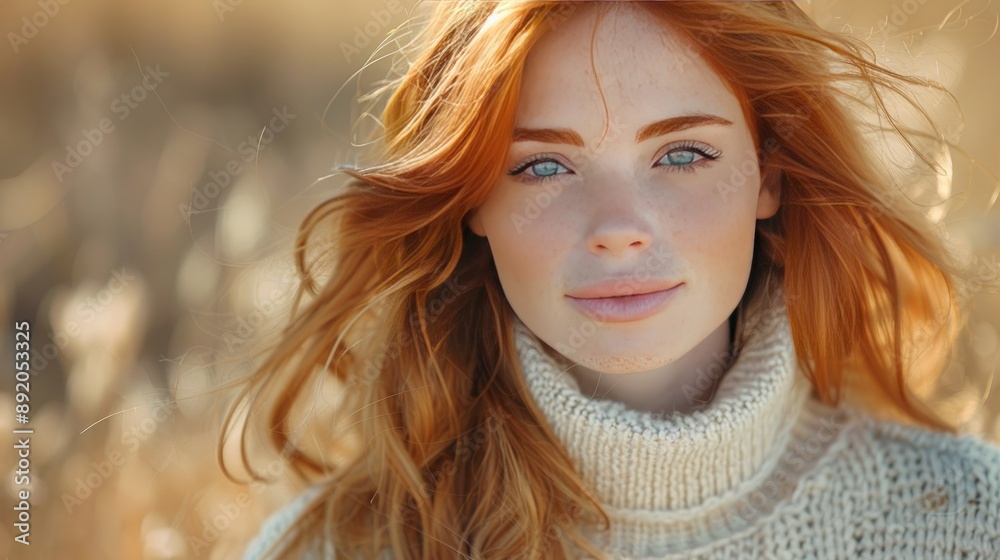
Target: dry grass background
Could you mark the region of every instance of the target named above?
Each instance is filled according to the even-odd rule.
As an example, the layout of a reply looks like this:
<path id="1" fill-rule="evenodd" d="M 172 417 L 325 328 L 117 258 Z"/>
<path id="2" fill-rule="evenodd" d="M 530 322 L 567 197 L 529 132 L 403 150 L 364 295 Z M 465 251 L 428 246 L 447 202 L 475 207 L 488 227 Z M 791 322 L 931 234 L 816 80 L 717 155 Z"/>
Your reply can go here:
<path id="1" fill-rule="evenodd" d="M 254 2 L 238 0 L 125 1 L 121 0 L 17 0 L 0 6 L 0 140 L 0 430 L 3 505 L 0 556 L 10 558 L 153 559 L 234 558 L 265 516 L 296 490 L 290 483 L 265 489 L 228 483 L 216 465 L 215 446 L 225 399 L 208 392 L 217 381 L 247 372 L 250 361 L 207 367 L 227 350 L 248 350 L 288 303 L 287 250 L 299 219 L 330 192 L 331 180 L 314 182 L 354 156 L 349 143 L 351 126 L 361 113 L 355 95 L 385 75 L 384 65 L 351 79 L 386 33 L 407 22 L 414 0 Z M 817 0 L 802 5 L 823 25 L 867 36 L 887 23 L 893 29 L 870 36 L 881 57 L 949 85 L 962 103 L 968 124 L 957 139 L 970 158 L 956 157 L 952 201 L 942 223 L 978 256 L 973 265 L 983 280 L 971 295 L 972 320 L 947 382 L 964 377 L 983 392 L 1000 358 L 1000 221 L 997 208 L 986 209 L 996 183 L 978 164 L 1000 170 L 1000 41 L 994 36 L 999 8 L 988 1 L 894 0 Z M 14 468 L 13 325 L 29 320 L 33 337 L 31 400 L 31 546 L 13 543 Z M 984 406 L 971 411 L 969 430 L 1000 441 L 1000 398 L 987 393 Z M 292 116 L 283 130 L 265 130 L 277 112 Z M 77 163 L 68 146 L 86 152 Z M 206 185 L 213 181 L 228 183 L 216 191 Z M 194 202 L 189 220 L 181 210 Z"/>

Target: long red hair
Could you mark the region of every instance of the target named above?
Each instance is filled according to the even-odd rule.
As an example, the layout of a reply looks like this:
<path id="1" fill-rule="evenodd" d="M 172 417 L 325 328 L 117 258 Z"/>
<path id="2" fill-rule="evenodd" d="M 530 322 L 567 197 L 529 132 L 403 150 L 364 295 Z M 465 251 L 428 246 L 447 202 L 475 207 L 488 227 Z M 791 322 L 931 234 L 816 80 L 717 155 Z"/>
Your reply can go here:
<path id="1" fill-rule="evenodd" d="M 499 174 L 512 137 L 522 65 L 537 38 L 585 4 L 529 1 L 495 2 L 440 2 L 408 49 L 406 70 L 378 93 L 390 93 L 381 116 L 382 134 L 372 153 L 377 164 L 344 171 L 351 179 L 305 218 L 296 239 L 295 261 L 301 279 L 290 320 L 260 367 L 248 378 L 227 419 L 227 434 L 262 433 L 306 477 L 323 481 L 323 488 L 279 546 L 285 554 L 309 541 L 327 538 L 340 558 L 371 557 L 390 547 L 396 558 L 449 558 L 571 557 L 574 546 L 600 557 L 578 530 L 585 523 L 607 525 L 609 518 L 584 484 L 526 390 L 512 335 L 512 312 L 501 289 L 487 242 L 469 232 L 463 221 L 484 200 Z M 775 285 L 783 286 L 800 366 L 826 403 L 854 397 L 873 412 L 947 432 L 955 429 L 912 395 L 940 373 L 961 323 L 956 267 L 928 219 L 896 194 L 897 186 L 872 157 L 857 107 L 877 114 L 932 168 L 934 161 L 910 141 L 920 135 L 899 125 L 886 99 L 891 94 L 919 109 L 907 88 L 941 87 L 879 67 L 864 42 L 820 28 L 792 2 L 773 2 L 639 2 L 632 5 L 677 30 L 735 93 L 755 134 L 763 177 L 781 186 L 781 208 L 774 217 L 759 222 L 750 283 L 737 311 L 737 347 L 746 336 L 743 327 Z M 303 419 L 320 428 L 324 450 L 310 452 L 293 426 Z M 328 418 L 317 413 L 316 384 L 334 387 L 339 400 Z"/>

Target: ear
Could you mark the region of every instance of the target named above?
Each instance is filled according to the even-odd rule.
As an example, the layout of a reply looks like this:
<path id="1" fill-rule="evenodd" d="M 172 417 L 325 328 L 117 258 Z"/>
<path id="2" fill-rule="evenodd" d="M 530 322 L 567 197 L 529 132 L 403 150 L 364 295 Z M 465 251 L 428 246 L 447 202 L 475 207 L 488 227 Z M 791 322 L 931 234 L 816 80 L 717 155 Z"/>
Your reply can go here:
<path id="1" fill-rule="evenodd" d="M 477 208 L 464 219 L 466 224 L 472 232 L 481 237 L 486 237 L 480 214 L 480 209 Z"/>
<path id="2" fill-rule="evenodd" d="M 782 176 L 781 172 L 765 164 L 761 165 L 762 170 L 761 187 L 759 193 L 756 214 L 756 219 L 766 219 L 772 217 L 780 207 L 781 181 Z"/>

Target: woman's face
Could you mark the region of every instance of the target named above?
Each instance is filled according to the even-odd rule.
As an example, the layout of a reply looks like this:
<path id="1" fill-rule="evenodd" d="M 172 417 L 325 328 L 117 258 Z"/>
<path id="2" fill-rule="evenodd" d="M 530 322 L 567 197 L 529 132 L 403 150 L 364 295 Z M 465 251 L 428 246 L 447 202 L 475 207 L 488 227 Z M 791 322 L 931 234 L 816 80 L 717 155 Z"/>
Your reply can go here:
<path id="1" fill-rule="evenodd" d="M 739 103 L 717 74 L 672 31 L 630 9 L 613 10 L 598 21 L 596 11 L 582 6 L 571 18 L 554 26 L 534 47 L 526 62 L 512 141 L 504 174 L 498 178 L 487 201 L 469 217 L 468 225 L 476 234 L 487 237 L 504 292 L 515 313 L 539 338 L 577 364 L 606 374 L 649 371 L 680 359 L 723 325 L 741 300 L 749 278 L 756 220 L 771 217 L 778 209 L 777 192 L 762 188 L 754 143 Z M 660 291 L 647 298 L 610 296 Z"/>

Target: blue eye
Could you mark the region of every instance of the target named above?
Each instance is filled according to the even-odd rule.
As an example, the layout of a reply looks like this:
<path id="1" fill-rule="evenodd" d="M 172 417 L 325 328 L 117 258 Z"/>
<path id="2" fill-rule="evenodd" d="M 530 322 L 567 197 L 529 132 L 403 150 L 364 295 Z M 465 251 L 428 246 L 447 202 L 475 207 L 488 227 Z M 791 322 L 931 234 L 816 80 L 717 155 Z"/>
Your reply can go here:
<path id="1" fill-rule="evenodd" d="M 660 160 L 661 164 L 665 160 L 669 163 L 675 165 L 685 165 L 693 163 L 698 155 L 690 150 L 682 150 L 678 151 L 672 151 L 667 154 Z"/>
<path id="2" fill-rule="evenodd" d="M 572 174 L 568 169 L 551 158 L 540 156 L 520 165 L 508 172 L 509 176 L 516 176 L 520 175 L 522 180 L 528 183 L 533 183 L 556 179 L 559 175 Z"/>
<path id="3" fill-rule="evenodd" d="M 553 161 L 547 160 L 533 164 L 530 168 L 533 174 L 540 177 L 548 177 L 557 174 L 560 168 L 565 170 L 565 167 Z"/>
<path id="4" fill-rule="evenodd" d="M 672 148 L 658 161 L 658 165 L 671 172 L 676 171 L 694 172 L 695 168 L 708 164 L 721 156 L 722 152 L 714 149 L 705 144 L 693 142 L 685 142 Z"/>

